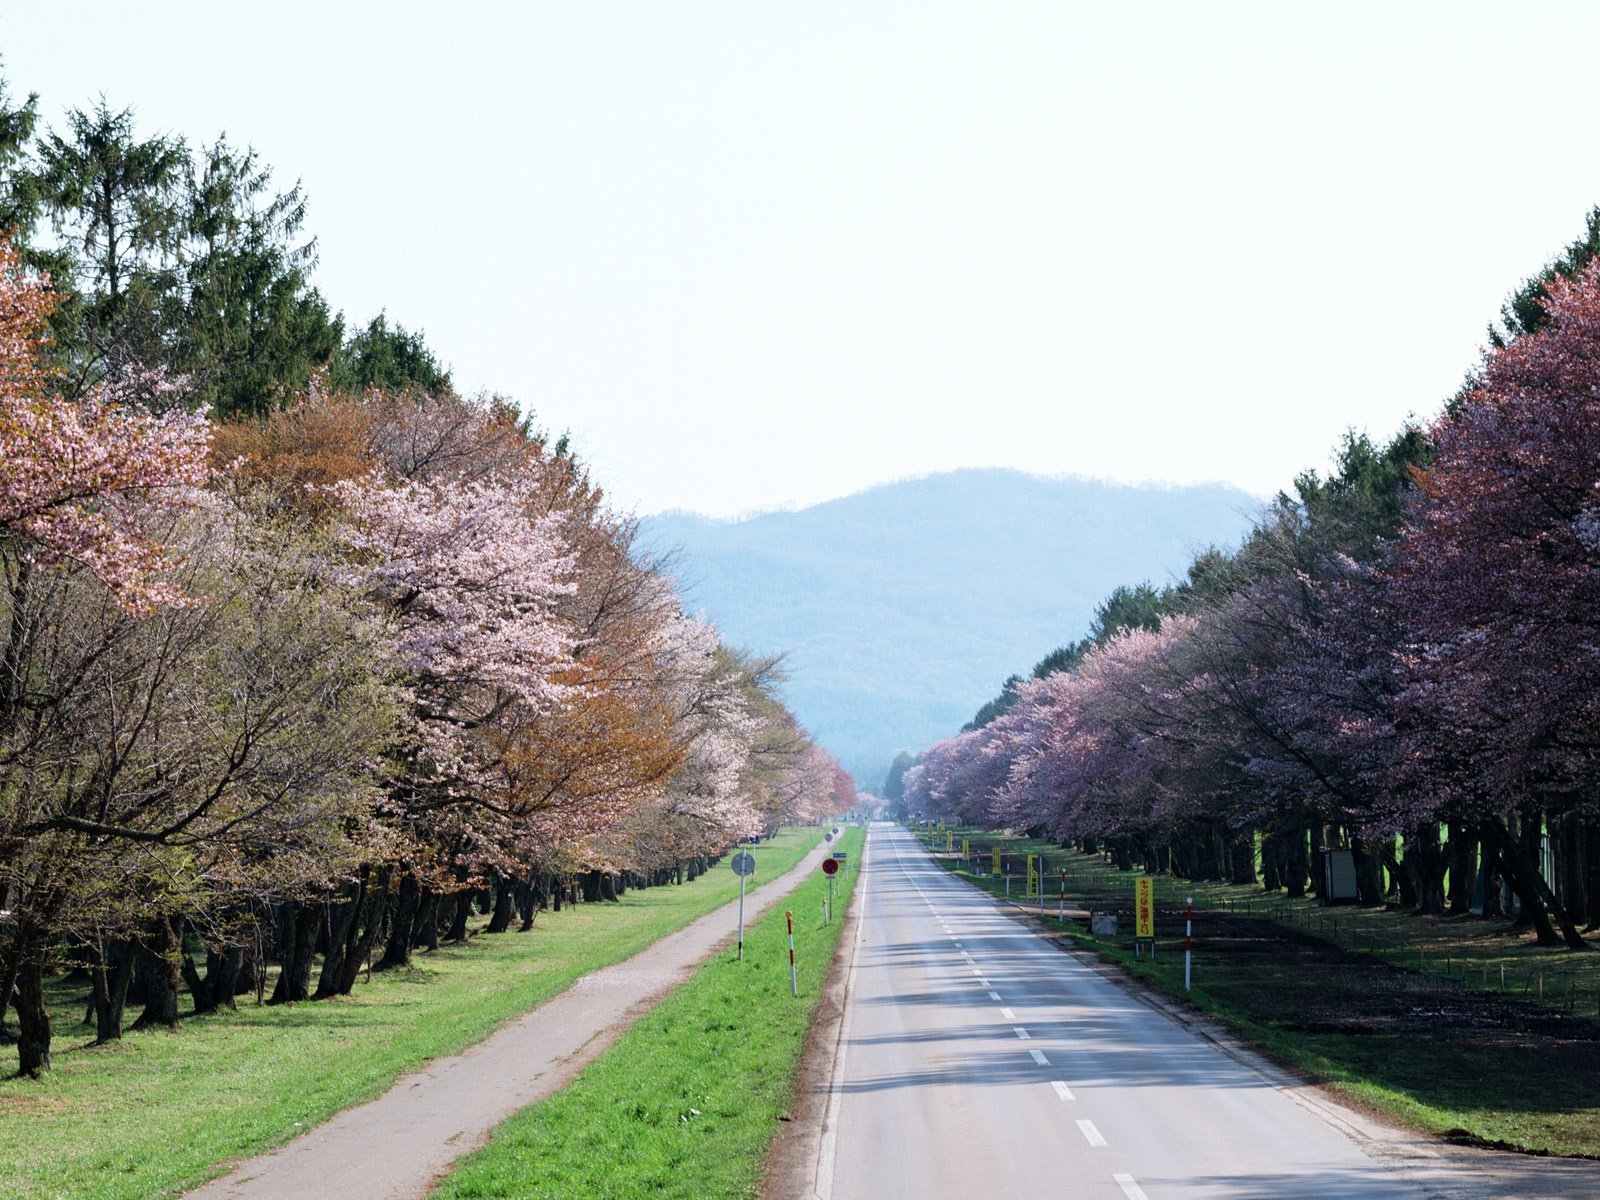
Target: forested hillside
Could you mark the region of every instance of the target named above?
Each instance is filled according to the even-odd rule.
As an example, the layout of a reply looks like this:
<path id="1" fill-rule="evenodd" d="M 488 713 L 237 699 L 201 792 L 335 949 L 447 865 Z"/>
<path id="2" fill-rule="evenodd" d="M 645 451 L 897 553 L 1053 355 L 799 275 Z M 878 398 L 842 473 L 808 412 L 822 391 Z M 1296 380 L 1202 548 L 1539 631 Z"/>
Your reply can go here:
<path id="1" fill-rule="evenodd" d="M 1045 479 L 1007 470 L 964 470 L 880 487 L 803 510 L 723 522 L 674 512 L 646 520 L 641 540 L 662 550 L 679 548 L 675 562 L 691 607 L 701 606 L 731 640 L 763 652 L 789 650 L 792 676 L 784 693 L 803 723 L 867 786 L 877 786 L 898 750 L 921 747 L 968 719 L 1009 672 L 1088 629 L 1097 602 L 1115 585 L 1129 579 L 1165 583 L 1205 546 L 1235 544 L 1261 503 L 1228 486 L 1132 487 L 1078 479 Z"/>

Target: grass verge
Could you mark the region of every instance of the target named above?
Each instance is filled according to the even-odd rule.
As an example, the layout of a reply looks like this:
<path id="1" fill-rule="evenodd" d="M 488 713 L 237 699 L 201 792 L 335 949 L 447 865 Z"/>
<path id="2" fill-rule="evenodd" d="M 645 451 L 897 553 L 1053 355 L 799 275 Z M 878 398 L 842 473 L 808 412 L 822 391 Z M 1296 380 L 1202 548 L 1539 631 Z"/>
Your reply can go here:
<path id="1" fill-rule="evenodd" d="M 435 1057 L 458 1052 L 563 990 L 586 973 L 628 957 L 665 935 L 737 897 L 738 879 L 724 862 L 690 884 L 628 891 L 620 902 L 583 904 L 540 915 L 532 933 L 485 936 L 415 957 L 413 968 L 378 974 L 345 999 L 274 1007 L 241 1006 L 239 1011 L 186 1020 L 177 1032 L 145 1031 L 99 1048 L 73 1039 L 83 1008 L 80 989 L 57 989 L 55 1066 L 41 1083 L 13 1078 L 0 1081 L 0 1196 L 7 1200 L 131 1200 L 173 1195 L 215 1173 L 215 1164 L 279 1145 L 343 1109 L 382 1093 L 397 1077 Z M 788 871 L 820 838 L 820 829 L 789 829 L 754 849 L 760 880 Z"/>
<path id="2" fill-rule="evenodd" d="M 840 883 L 832 922 L 821 919 L 828 884 L 819 872 L 747 931 L 745 961 L 738 962 L 731 949 L 714 957 L 627 1032 L 568 1087 L 502 1123 L 489 1145 L 465 1158 L 433 1195 L 438 1200 L 580 1196 L 621 1200 L 643 1197 L 725 1198 L 755 1196 L 769 1148 L 793 1100 L 799 1060 L 854 882 L 854 872 Z M 792 911 L 800 996 L 790 996 L 785 909 Z M 838 844 L 858 863 L 864 832 L 848 828 Z"/>
<path id="3" fill-rule="evenodd" d="M 1565 989 L 1548 988 L 1542 1005 L 1535 986 L 1501 992 L 1492 964 L 1514 963 L 1515 978 L 1557 977 L 1561 969 L 1594 970 L 1593 958 L 1532 946 L 1531 939 L 1491 925 L 1381 910 L 1316 910 L 1309 902 L 1286 902 L 1253 888 L 1156 878 L 1158 956 L 1136 959 L 1132 946 L 1132 880 L 1099 860 L 1024 839 L 967 831 L 971 846 L 1000 845 L 1004 854 L 1046 853 L 1052 882 L 1067 869 L 1069 904 L 1122 914 L 1118 938 L 1096 938 L 1077 921 L 1058 922 L 1054 882 L 1048 890 L 1043 926 L 1125 969 L 1141 982 L 1218 1019 L 1269 1057 L 1305 1077 L 1328 1085 L 1345 1100 L 1426 1132 L 1462 1141 L 1538 1153 L 1600 1155 L 1600 1100 L 1592 1082 L 1600 1076 L 1600 1021 L 1568 1009 Z M 1193 991 L 1183 988 L 1183 901 L 1195 898 Z M 968 881 L 1000 896 L 1004 881 L 956 869 Z M 1384 948 L 1403 934 L 1409 951 L 1400 956 Z"/>

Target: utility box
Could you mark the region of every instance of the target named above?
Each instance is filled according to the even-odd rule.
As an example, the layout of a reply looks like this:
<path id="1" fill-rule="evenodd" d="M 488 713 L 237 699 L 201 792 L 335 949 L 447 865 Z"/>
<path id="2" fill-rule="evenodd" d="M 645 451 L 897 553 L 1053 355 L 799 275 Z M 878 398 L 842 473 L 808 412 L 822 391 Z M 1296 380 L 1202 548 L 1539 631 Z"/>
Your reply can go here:
<path id="1" fill-rule="evenodd" d="M 1323 875 L 1322 901 L 1323 905 L 1338 905 L 1359 903 L 1356 870 L 1351 850 L 1320 848 L 1320 856 Z"/>

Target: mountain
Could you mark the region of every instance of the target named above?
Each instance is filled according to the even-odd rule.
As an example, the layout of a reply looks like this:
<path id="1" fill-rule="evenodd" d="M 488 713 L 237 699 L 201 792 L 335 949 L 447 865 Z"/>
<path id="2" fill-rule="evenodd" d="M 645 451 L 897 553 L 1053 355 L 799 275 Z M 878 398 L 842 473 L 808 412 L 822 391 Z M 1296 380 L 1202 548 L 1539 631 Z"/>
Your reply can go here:
<path id="1" fill-rule="evenodd" d="M 1237 543 L 1260 502 L 1230 486 L 1140 487 L 1069 478 L 1044 478 L 1007 470 L 971 469 L 888 484 L 809 508 L 725 521 L 672 511 L 643 521 L 643 543 L 657 553 L 673 551 L 689 607 L 713 619 L 727 641 L 761 652 L 790 651 L 787 699 L 802 721 L 866 788 L 877 788 L 897 751 L 917 748 L 957 730 L 1012 672 L 1023 674 L 1047 652 L 1084 634 L 1097 604 L 1118 584 L 1163 583 L 1183 572 L 1197 548 Z"/>

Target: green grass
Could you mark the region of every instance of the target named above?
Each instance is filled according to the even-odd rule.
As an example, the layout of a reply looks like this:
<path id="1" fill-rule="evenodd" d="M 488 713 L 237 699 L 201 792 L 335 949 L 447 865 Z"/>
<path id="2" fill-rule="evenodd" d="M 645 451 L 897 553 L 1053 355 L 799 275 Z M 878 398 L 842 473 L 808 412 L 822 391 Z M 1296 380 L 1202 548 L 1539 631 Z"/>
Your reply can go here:
<path id="1" fill-rule="evenodd" d="M 1538 946 L 1530 930 L 1512 928 L 1509 920 L 1429 915 L 1397 907 L 1322 907 L 1312 894 L 1297 900 L 1265 892 L 1257 885 L 1235 885 L 1213 881 L 1188 881 L 1157 873 L 1153 876 L 1156 905 L 1165 918 L 1157 923 L 1160 949 L 1182 947 L 1181 909 L 1192 895 L 1198 922 L 1217 917 L 1244 917 L 1267 921 L 1411 971 L 1451 980 L 1473 989 L 1512 996 L 1556 1009 L 1600 1016 L 1600 955 L 1576 954 L 1562 947 Z M 969 828 L 951 827 L 957 853 L 965 835 L 974 853 L 996 846 L 1013 855 L 1013 895 L 1021 897 L 1024 854 L 1044 853 L 1049 869 L 1046 897 L 1047 911 L 1055 907 L 1060 868 L 1067 870 L 1067 904 L 1099 909 L 1132 911 L 1133 880 L 1144 871 L 1121 872 L 1097 855 L 1085 855 L 1044 841 Z M 943 856 L 943 836 L 935 834 L 937 855 Z M 913 830 L 927 842 L 920 827 Z"/>
<path id="2" fill-rule="evenodd" d="M 1117 871 L 1098 858 L 1019 838 L 967 830 L 973 850 L 993 844 L 1014 855 L 1044 852 L 1051 870 L 1043 926 L 1127 970 L 1142 982 L 1218 1019 L 1270 1057 L 1307 1078 L 1328 1084 L 1346 1100 L 1426 1132 L 1557 1154 L 1600 1155 L 1600 1103 L 1592 1082 L 1600 1076 L 1600 1023 L 1593 1019 L 1595 957 L 1540 946 L 1502 922 L 1420 916 L 1396 909 L 1317 908 L 1314 901 L 1287 901 L 1251 887 L 1157 878 L 1157 959 L 1136 958 L 1131 943 L 1132 873 Z M 1067 869 L 1069 905 L 1122 914 L 1118 938 L 1095 938 L 1076 921 L 1055 919 L 1059 867 Z M 1190 894 L 1196 903 L 1193 991 L 1183 991 L 1183 905 Z M 973 884 L 1001 895 L 1004 881 L 955 872 Z M 1541 975 L 1547 983 L 1542 1003 L 1537 988 Z"/>
<path id="3" fill-rule="evenodd" d="M 345 1108 L 382 1093 L 398 1076 L 435 1057 L 458 1052 L 571 985 L 580 976 L 626 957 L 738 895 L 738 880 L 724 861 L 690 884 L 628 891 L 620 902 L 583 904 L 541 914 L 532 933 L 473 937 L 468 943 L 417 956 L 411 969 L 377 974 L 345 999 L 276 1007 L 241 1006 L 238 1011 L 188 1019 L 177 1032 L 146 1031 L 100 1047 L 90 1046 L 80 1025 L 82 990 L 56 989 L 54 1069 L 39 1083 L 11 1077 L 0 1082 L 0 1196 L 7 1200 L 134 1200 L 175 1194 L 215 1173 L 215 1164 L 277 1146 Z M 755 847 L 759 880 L 773 879 L 795 864 L 821 836 L 818 829 L 796 829 Z"/>
<path id="4" fill-rule="evenodd" d="M 731 951 L 715 957 L 626 1033 L 567 1088 L 502 1123 L 491 1144 L 464 1159 L 433 1195 L 441 1200 L 485 1200 L 493 1198 L 576 1197 L 634 1200 L 641 1197 L 680 1197 L 707 1200 L 755 1195 L 769 1148 L 792 1102 L 801 1051 L 840 931 L 844 906 L 854 882 L 854 873 L 841 887 L 832 923 L 823 924 L 821 902 L 828 888 L 820 872 L 747 932 L 745 962 L 738 962 Z M 785 908 L 793 911 L 800 997 L 790 996 Z M 848 828 L 839 844 L 857 863 L 864 833 Z"/>

